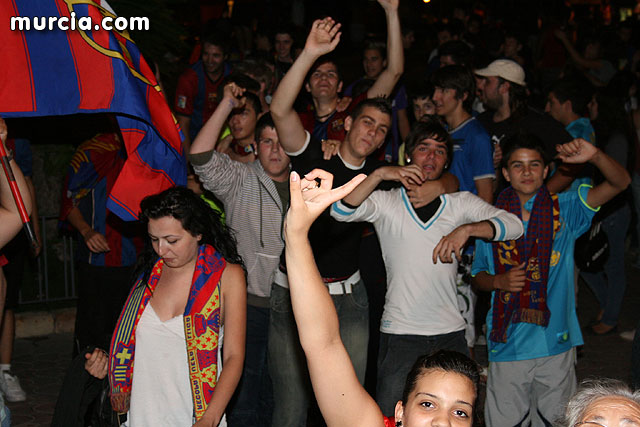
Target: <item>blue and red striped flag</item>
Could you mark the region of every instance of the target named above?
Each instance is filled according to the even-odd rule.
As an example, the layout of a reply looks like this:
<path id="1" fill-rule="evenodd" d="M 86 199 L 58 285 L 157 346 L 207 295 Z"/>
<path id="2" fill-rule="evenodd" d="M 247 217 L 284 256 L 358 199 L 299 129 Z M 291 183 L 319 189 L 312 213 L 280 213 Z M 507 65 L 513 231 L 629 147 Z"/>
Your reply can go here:
<path id="1" fill-rule="evenodd" d="M 115 19 L 115 15 L 105 0 L 1 0 L 0 8 L 0 115 L 6 117 L 23 117 L 108 112 L 116 114 L 124 141 L 128 157 L 109 197 L 108 208 L 125 220 L 137 220 L 141 198 L 174 185 L 186 185 L 186 164 L 183 156 L 182 135 L 151 69 L 126 31 L 95 29 L 105 16 Z M 11 30 L 12 17 L 28 18 L 31 29 Z M 76 29 L 63 31 L 58 26 L 59 18 L 72 18 L 76 20 Z M 39 25 L 43 17 L 47 19 L 56 18 L 52 29 L 36 30 L 34 24 Z M 77 25 L 82 18 L 85 25 L 90 17 L 92 29 L 80 29 Z"/>

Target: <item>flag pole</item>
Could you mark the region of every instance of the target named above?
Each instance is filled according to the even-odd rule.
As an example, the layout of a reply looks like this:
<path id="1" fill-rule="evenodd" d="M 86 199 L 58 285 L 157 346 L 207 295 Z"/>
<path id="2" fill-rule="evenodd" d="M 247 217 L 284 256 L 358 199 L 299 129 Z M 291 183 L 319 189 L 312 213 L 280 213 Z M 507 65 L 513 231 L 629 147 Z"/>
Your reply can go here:
<path id="1" fill-rule="evenodd" d="M 31 221 L 25 207 L 21 193 L 10 165 L 10 160 L 8 156 L 3 143 L 0 143 L 0 155 L 3 168 L 13 196 L 26 234 L 33 249 L 37 248 L 38 244 Z"/>

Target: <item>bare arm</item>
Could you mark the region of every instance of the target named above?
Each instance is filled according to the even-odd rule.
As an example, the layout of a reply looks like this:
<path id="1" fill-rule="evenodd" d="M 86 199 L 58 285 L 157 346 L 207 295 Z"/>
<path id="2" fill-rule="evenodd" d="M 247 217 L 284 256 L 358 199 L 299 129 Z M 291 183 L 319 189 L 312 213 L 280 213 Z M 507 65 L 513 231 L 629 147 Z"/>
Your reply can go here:
<path id="1" fill-rule="evenodd" d="M 404 69 L 404 53 L 398 10 L 399 0 L 377 0 L 385 11 L 387 26 L 387 52 L 388 66 L 378 77 L 372 87 L 368 90 L 367 95 L 369 98 L 379 96 L 388 96 L 392 91 L 402 74 Z"/>
<path id="2" fill-rule="evenodd" d="M 343 200 L 350 206 L 359 206 L 376 188 L 382 181 L 391 180 L 401 182 L 404 186 L 415 185 L 420 185 L 424 180 L 424 175 L 420 167 L 413 165 L 407 166 L 384 166 L 377 169 L 373 172 Z"/>
<path id="3" fill-rule="evenodd" d="M 559 30 L 555 30 L 554 35 L 560 40 L 571 57 L 578 65 L 584 68 L 595 69 L 601 68 L 602 64 L 602 60 L 589 60 L 584 58 L 575 48 L 564 32 Z"/>
<path id="4" fill-rule="evenodd" d="M 590 207 L 597 208 L 605 203 L 627 188 L 631 181 L 629 174 L 622 165 L 593 145 L 582 139 L 578 138 L 568 143 L 560 145 L 557 148 L 559 157 L 565 162 L 575 164 L 589 162 L 596 166 L 605 178 L 604 182 L 590 190 L 587 197 L 587 203 Z"/>
<path id="5" fill-rule="evenodd" d="M 270 109 L 280 139 L 280 143 L 286 152 L 292 153 L 298 151 L 304 144 L 306 138 L 305 131 L 298 115 L 293 107 L 295 100 L 301 89 L 306 75 L 316 60 L 321 56 L 334 50 L 340 39 L 340 24 L 335 23 L 330 17 L 314 21 L 303 50 L 281 81 L 273 97 Z"/>
<path id="6" fill-rule="evenodd" d="M 9 182 L 3 169 L 0 173 L 0 249 L 7 243 L 20 231 L 22 224 L 18 210 L 10 188 Z M 13 158 L 9 164 L 14 176 L 28 214 L 32 213 L 32 197 L 23 174 Z M 0 117 L 0 138 L 6 152 L 7 127 L 3 119 Z"/>
<path id="7" fill-rule="evenodd" d="M 85 220 L 77 207 L 73 207 L 66 218 L 72 226 L 81 234 L 86 244 L 90 251 L 95 253 L 108 252 L 110 249 L 106 237 L 92 228 Z"/>
<path id="8" fill-rule="evenodd" d="M 235 264 L 228 264 L 222 275 L 221 284 L 224 330 L 224 339 L 222 363 L 223 367 L 205 414 L 194 426 L 214 426 L 218 425 L 227 405 L 233 394 L 241 377 L 245 353 L 246 315 L 246 288 L 244 272 L 240 266 Z"/>
<path id="9" fill-rule="evenodd" d="M 524 269 L 525 263 L 523 262 L 518 266 L 513 268 L 506 273 L 498 275 L 492 275 L 486 272 L 479 272 L 471 281 L 473 286 L 478 290 L 490 292 L 496 290 L 502 290 L 510 292 L 519 292 L 524 288 L 526 275 Z"/>
<path id="10" fill-rule="evenodd" d="M 190 148 L 189 154 L 197 154 L 213 150 L 215 148 L 225 123 L 229 115 L 234 108 L 241 107 L 247 101 L 242 96 L 245 91 L 245 89 L 238 86 L 234 83 L 230 83 L 224 86 L 224 95 L 222 100 L 219 104 L 214 112 L 197 135 Z"/>
<path id="11" fill-rule="evenodd" d="M 493 186 L 494 178 L 483 178 L 474 181 L 477 191 L 479 197 L 489 204 L 493 204 Z"/>
<path id="12" fill-rule="evenodd" d="M 360 175 L 342 187 L 332 190 L 332 176 L 325 171 L 313 170 L 303 181 L 294 171 L 291 175 L 290 182 L 291 204 L 285 222 L 286 259 L 287 263 L 292 306 L 298 329 L 301 344 L 306 356 L 310 376 L 317 402 L 328 427 L 357 426 L 367 427 L 384 425 L 383 416 L 376 404 L 359 383 L 352 364 L 340 337 L 338 320 L 334 305 L 317 269 L 307 236 L 309 228 L 315 219 L 332 203 L 344 197 L 364 178 Z M 313 189 L 312 178 L 322 177 L 320 188 Z"/>

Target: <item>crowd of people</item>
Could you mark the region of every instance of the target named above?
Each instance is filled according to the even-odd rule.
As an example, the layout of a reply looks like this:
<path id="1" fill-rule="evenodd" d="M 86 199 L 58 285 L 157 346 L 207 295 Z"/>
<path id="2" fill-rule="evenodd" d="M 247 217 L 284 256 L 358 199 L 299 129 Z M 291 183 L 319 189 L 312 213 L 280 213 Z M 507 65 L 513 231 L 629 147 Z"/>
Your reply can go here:
<path id="1" fill-rule="evenodd" d="M 234 46 L 232 37 L 213 25 L 198 40 L 196 59 L 179 77 L 171 104 L 185 139 L 183 145 L 189 173 L 187 188 L 172 188 L 142 200 L 139 222 L 124 222 L 106 208 L 106 200 L 126 158 L 115 120 L 78 147 L 67 170 L 60 215 L 62 228 L 78 234 L 78 295 L 73 364 L 60 396 L 53 425 L 95 425 L 100 412 L 65 396 L 107 388 L 116 426 L 305 426 L 317 405 L 327 426 L 373 426 L 472 425 L 480 420 L 488 426 L 640 425 L 640 397 L 624 384 L 605 380 L 576 384 L 577 348 L 583 345 L 583 334 L 615 334 L 625 291 L 625 238 L 640 246 L 640 112 L 636 96 L 640 73 L 640 34 L 633 17 L 603 25 L 594 15 L 554 13 L 539 22 L 538 34 L 527 34 L 459 7 L 430 25 L 435 41 L 427 56 L 416 62 L 411 49 L 422 33 L 402 15 L 399 0 L 376 0 L 387 25 L 372 32 L 385 35 L 360 42 L 363 74 L 353 82 L 345 81 L 338 48 L 348 30 L 330 16 L 314 20 L 304 39 L 293 24 L 276 25 L 268 35 L 259 27 L 251 46 Z M 27 398 L 11 368 L 13 316 L 20 276 L 9 272 L 4 322 L 0 332 L 0 388 L 9 402 Z M 0 248 L 17 233 L 20 223 L 4 176 L 0 182 Z M 593 292 L 600 306 L 589 325 L 578 324 L 576 297 L 580 277 Z M 32 215 L 37 215 L 30 166 L 11 163 Z M 598 240 L 579 243 L 594 253 L 578 254 L 576 240 L 598 234 L 609 255 L 594 266 Z M 28 247 L 5 246 L 10 265 L 21 267 Z M 481 369 L 474 346 L 486 341 L 488 367 Z M 0 137 L 18 153 L 21 142 L 7 138 L 4 122 L 0 122 Z M 634 358 L 634 381 L 640 377 L 640 338 Z M 483 409 L 477 406 L 481 381 L 487 383 Z M 9 424 L 5 406 L 0 419 Z"/>

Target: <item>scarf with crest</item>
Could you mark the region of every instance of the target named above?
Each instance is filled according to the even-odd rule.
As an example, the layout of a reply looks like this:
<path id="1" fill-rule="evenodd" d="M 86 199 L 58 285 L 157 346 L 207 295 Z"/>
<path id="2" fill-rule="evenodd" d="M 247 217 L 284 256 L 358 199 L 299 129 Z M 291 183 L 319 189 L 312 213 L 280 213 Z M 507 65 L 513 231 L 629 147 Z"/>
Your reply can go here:
<path id="1" fill-rule="evenodd" d="M 217 376 L 218 338 L 220 323 L 220 279 L 226 264 L 224 258 L 210 245 L 200 245 L 191 287 L 183 316 L 194 411 L 196 419 L 200 419 L 206 410 L 216 385 Z M 160 279 L 164 262 L 160 258 L 153 267 L 148 282 L 144 285 L 140 276 L 127 299 L 117 323 L 111 343 L 109 366 L 109 377 L 111 392 L 111 401 L 113 409 L 120 413 L 128 412 L 132 383 L 136 326 Z"/>
<path id="2" fill-rule="evenodd" d="M 492 246 L 496 275 L 503 274 L 525 262 L 525 286 L 520 292 L 511 292 L 497 289 L 494 293 L 492 319 L 492 328 L 489 338 L 495 342 L 506 342 L 509 323 L 525 322 L 544 326 L 548 325 L 550 314 L 547 304 L 547 287 L 553 241 L 556 232 L 559 227 L 559 208 L 557 195 L 549 193 L 546 187 L 542 186 L 537 192 L 530 215 L 526 234 L 515 241 L 493 242 Z M 522 220 L 521 202 L 513 187 L 508 187 L 498 196 L 496 207 L 515 214 Z"/>

